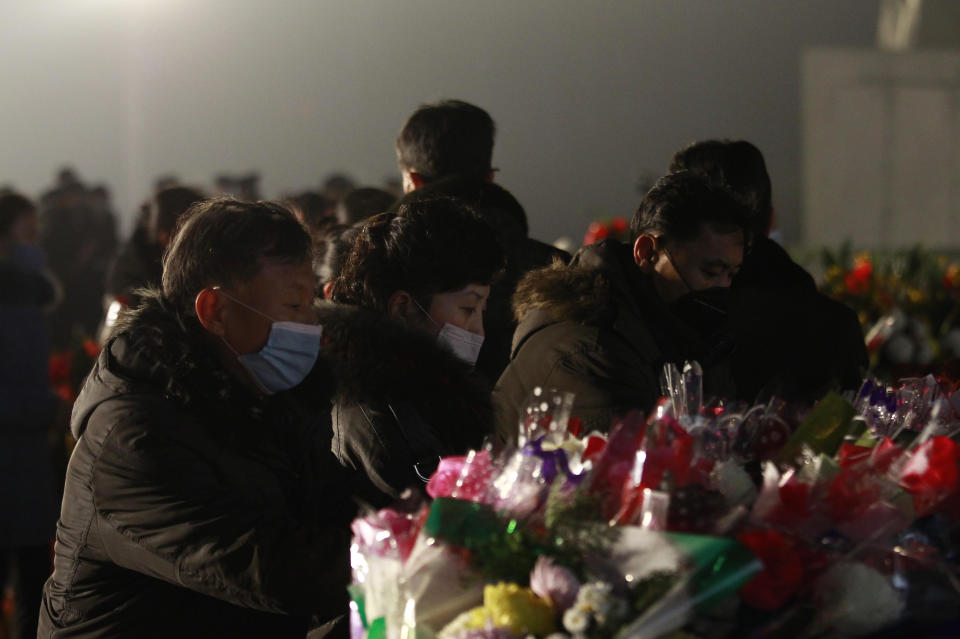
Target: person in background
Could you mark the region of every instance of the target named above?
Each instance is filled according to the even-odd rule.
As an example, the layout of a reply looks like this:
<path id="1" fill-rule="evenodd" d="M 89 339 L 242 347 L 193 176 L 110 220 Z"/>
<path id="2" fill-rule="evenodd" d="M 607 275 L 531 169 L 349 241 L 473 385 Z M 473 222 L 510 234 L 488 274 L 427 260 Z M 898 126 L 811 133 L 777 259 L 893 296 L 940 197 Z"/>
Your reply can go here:
<path id="1" fill-rule="evenodd" d="M 33 203 L 17 193 L 9 192 L 0 195 L 0 509 L 0 584 L 10 584 L 14 607 L 9 637 L 13 639 L 35 637 L 43 583 L 50 573 L 49 547 L 55 533 L 58 493 L 51 452 L 46 436 L 56 416 L 57 401 L 50 387 L 47 372 L 49 346 L 44 311 L 55 299 L 55 285 L 44 272 L 44 254 L 37 246 L 37 211 Z"/>
<path id="2" fill-rule="evenodd" d="M 142 221 L 135 229 L 129 240 L 111 264 L 108 272 L 104 299 L 105 315 L 100 332 L 100 342 L 104 341 L 112 329 L 121 310 L 125 308 L 136 308 L 139 304 L 139 289 L 159 286 L 162 273 L 162 256 L 181 216 L 194 204 L 204 199 L 204 194 L 199 190 L 185 186 L 171 186 L 158 191 L 147 204 Z"/>
<path id="3" fill-rule="evenodd" d="M 71 170 L 65 169 L 59 173 L 57 185 L 43 196 L 40 221 L 40 245 L 47 254 L 50 268 L 62 285 L 64 299 L 49 316 L 51 346 L 57 350 L 73 348 L 80 337 L 94 337 L 103 316 L 103 300 L 107 269 L 116 251 L 116 223 L 109 205 L 109 195 L 105 192 L 87 188 Z"/>
<path id="4" fill-rule="evenodd" d="M 526 212 L 513 195 L 493 182 L 495 171 L 492 164 L 496 127 L 490 115 L 479 107 L 460 100 L 444 100 L 436 103 L 422 105 L 408 118 L 397 139 L 396 150 L 406 201 L 420 197 L 451 196 L 464 200 L 494 229 L 507 256 L 505 275 L 493 286 L 484 325 L 487 336 L 477 368 L 494 384 L 509 361 L 510 341 L 516 326 L 509 303 L 519 280 L 526 272 L 551 264 L 554 260 L 569 261 L 569 254 L 530 237 Z"/>
<path id="5" fill-rule="evenodd" d="M 743 140 L 705 140 L 678 150 L 670 164 L 669 171 L 687 170 L 728 189 L 742 201 L 750 214 L 751 227 L 755 240 L 732 286 L 730 310 L 731 332 L 736 346 L 733 362 L 733 373 L 739 399 L 750 402 L 765 401 L 772 395 L 804 402 L 817 400 L 829 390 L 858 390 L 869 362 L 859 321 L 852 310 L 820 293 L 811 275 L 793 261 L 785 250 L 769 237 L 774 217 L 771 182 L 762 153 L 755 145 Z"/>
<path id="6" fill-rule="evenodd" d="M 320 296 L 326 299 L 332 299 L 332 293 L 335 282 L 341 272 L 352 249 L 354 241 L 362 228 L 362 223 L 353 226 L 341 225 L 336 225 L 329 230 L 320 246 L 316 247 L 315 258 L 315 271 L 320 289 Z"/>
<path id="7" fill-rule="evenodd" d="M 333 408 L 333 450 L 344 466 L 368 478 L 368 487 L 358 496 L 372 505 L 383 506 L 410 486 L 421 490 L 442 456 L 463 454 L 480 445 L 493 428 L 488 384 L 472 370 L 483 341 L 483 315 L 491 284 L 503 267 L 504 257 L 493 231 L 466 206 L 448 197 L 403 204 L 396 212 L 373 216 L 357 233 L 349 256 L 332 289 L 333 302 L 320 305 L 320 319 L 327 337 L 320 357 L 329 364 L 336 387 Z"/>
<path id="8" fill-rule="evenodd" d="M 350 225 L 363 221 L 377 214 L 385 212 L 397 201 L 391 193 L 375 187 L 360 187 L 350 191 L 341 199 L 336 208 L 337 221 L 341 224 Z"/>
<path id="9" fill-rule="evenodd" d="M 323 178 L 320 193 L 330 202 L 334 205 L 338 203 L 351 191 L 356 188 L 356 184 L 353 178 L 344 173 L 338 172 L 333 172 L 328 174 Z"/>
<path id="10" fill-rule="evenodd" d="M 687 171 L 663 176 L 645 196 L 630 224 L 635 240 L 631 245 L 607 239 L 579 250 L 569 266 L 556 265 L 529 273 L 519 284 L 514 300 L 519 325 L 514 336 L 510 362 L 497 384 L 494 394 L 498 434 L 505 441 L 516 441 L 520 416 L 531 393 L 536 386 L 575 393 L 573 417 L 581 420 L 584 430 L 609 430 L 615 418 L 631 409 L 651 410 L 661 394 L 659 380 L 664 364 L 673 363 L 682 369 L 685 362 L 695 360 L 703 367 L 704 397 L 733 395 L 729 382 L 731 347 L 724 331 L 729 285 L 740 267 L 750 234 L 743 207 L 725 190 L 710 185 Z"/>
<path id="11" fill-rule="evenodd" d="M 408 193 L 432 181 L 453 175 L 458 175 L 469 179 L 492 182 L 495 170 L 492 166 L 492 158 L 496 126 L 490 115 L 481 108 L 460 100 L 444 100 L 436 103 L 421 105 L 405 122 L 396 142 L 396 151 L 404 193 Z"/>
<path id="12" fill-rule="evenodd" d="M 326 631 L 346 608 L 345 584 L 349 579 L 349 522 L 354 514 L 339 464 L 330 453 L 329 383 L 324 367 L 316 366 L 322 331 L 314 309 L 315 278 L 312 271 L 310 237 L 289 210 L 276 203 L 216 199 L 197 204 L 186 214 L 167 251 L 160 288 L 143 294 L 138 308 L 122 314 L 74 406 L 72 429 L 77 441 L 69 464 L 55 547 L 54 572 L 44 587 L 38 637 L 304 637 L 311 625 Z"/>

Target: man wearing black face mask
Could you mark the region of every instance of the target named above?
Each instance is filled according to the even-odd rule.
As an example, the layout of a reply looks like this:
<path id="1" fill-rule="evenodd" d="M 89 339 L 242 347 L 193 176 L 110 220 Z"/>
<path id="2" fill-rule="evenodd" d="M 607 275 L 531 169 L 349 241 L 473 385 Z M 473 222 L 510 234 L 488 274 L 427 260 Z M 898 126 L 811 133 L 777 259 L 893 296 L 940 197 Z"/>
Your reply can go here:
<path id="1" fill-rule="evenodd" d="M 494 396 L 500 438 L 515 441 L 525 400 L 537 385 L 576 393 L 573 416 L 581 420 L 585 430 L 609 430 L 614 418 L 634 408 L 650 411 L 660 395 L 659 376 L 664 364 L 697 360 L 704 370 L 704 395 L 728 397 L 734 393 L 730 383 L 731 343 L 726 334 L 726 304 L 728 288 L 742 261 L 749 236 L 745 210 L 726 190 L 710 185 L 690 172 L 679 172 L 661 178 L 644 198 L 630 225 L 635 239 L 632 246 L 609 240 L 581 249 L 568 266 L 555 266 L 530 273 L 520 284 L 513 302 L 520 323 L 513 339 L 511 362 L 499 380 Z"/>

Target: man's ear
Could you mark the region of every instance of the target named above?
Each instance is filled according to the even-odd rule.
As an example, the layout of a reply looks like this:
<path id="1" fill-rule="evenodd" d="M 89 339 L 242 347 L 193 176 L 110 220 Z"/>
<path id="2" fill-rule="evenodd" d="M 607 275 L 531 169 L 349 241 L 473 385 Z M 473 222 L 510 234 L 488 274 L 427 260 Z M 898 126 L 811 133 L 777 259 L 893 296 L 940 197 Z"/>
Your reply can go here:
<path id="1" fill-rule="evenodd" d="M 635 241 L 633 247 L 633 254 L 634 260 L 638 267 L 645 273 L 653 273 L 656 264 L 657 250 L 657 237 L 646 233 L 640 235 Z"/>
<path id="2" fill-rule="evenodd" d="M 323 284 L 322 289 L 323 298 L 328 300 L 332 299 L 332 294 L 335 282 L 335 280 L 331 280 Z"/>
<path id="3" fill-rule="evenodd" d="M 224 336 L 223 310 L 225 306 L 224 302 L 225 298 L 217 293 L 214 289 L 208 288 L 204 288 L 197 296 L 195 302 L 195 309 L 198 319 L 205 330 L 213 335 L 220 336 Z"/>
<path id="4" fill-rule="evenodd" d="M 402 176 L 402 182 L 404 195 L 422 187 L 426 182 L 418 172 L 407 169 L 401 170 Z"/>
<path id="5" fill-rule="evenodd" d="M 387 305 L 387 311 L 389 315 L 398 319 L 405 319 L 413 311 L 413 298 L 407 291 L 399 290 L 393 293 L 388 300 Z"/>

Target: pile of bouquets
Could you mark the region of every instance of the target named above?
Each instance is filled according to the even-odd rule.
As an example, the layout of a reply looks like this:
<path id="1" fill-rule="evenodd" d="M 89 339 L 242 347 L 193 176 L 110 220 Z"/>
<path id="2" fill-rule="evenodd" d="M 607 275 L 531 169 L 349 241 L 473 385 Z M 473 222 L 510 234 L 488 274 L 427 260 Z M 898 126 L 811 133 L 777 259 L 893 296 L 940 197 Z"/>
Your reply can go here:
<path id="1" fill-rule="evenodd" d="M 866 336 L 873 365 L 885 369 L 898 369 L 905 366 L 920 366 L 926 369 L 960 358 L 960 262 L 945 255 L 919 247 L 887 253 L 854 252 L 848 242 L 837 251 L 823 250 L 821 257 L 824 274 L 820 290 L 857 311 Z"/>
<path id="2" fill-rule="evenodd" d="M 439 637 L 443 639 L 564 637 L 862 636 L 899 621 L 926 621 L 960 604 L 954 537 L 960 479 L 960 448 L 952 437 L 960 430 L 956 409 L 960 398 L 944 391 L 931 379 L 909 380 L 893 389 L 869 380 L 853 403 L 831 393 L 813 407 L 796 407 L 774 400 L 760 407 L 717 403 L 696 406 L 696 384 L 679 385 L 688 402 L 671 391 L 648 419 L 634 412 L 612 426 L 610 432 L 574 436 L 570 394 L 540 389 L 526 411 L 517 446 L 500 451 L 491 446 L 442 462 L 426 487 L 432 501 L 416 497 L 354 521 L 353 637 Z"/>

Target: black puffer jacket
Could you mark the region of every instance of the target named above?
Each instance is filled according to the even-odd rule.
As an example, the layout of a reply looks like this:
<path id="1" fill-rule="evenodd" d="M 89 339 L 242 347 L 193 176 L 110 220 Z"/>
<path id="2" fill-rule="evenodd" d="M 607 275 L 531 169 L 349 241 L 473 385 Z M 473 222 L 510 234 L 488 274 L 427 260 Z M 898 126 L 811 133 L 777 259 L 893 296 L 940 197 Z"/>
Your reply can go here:
<path id="1" fill-rule="evenodd" d="M 812 277 L 791 259 L 785 250 L 768 237 L 756 239 L 731 287 L 730 320 L 736 348 L 733 371 L 738 397 L 748 402 L 765 401 L 772 395 L 800 402 L 813 402 L 830 390 L 858 390 L 868 364 L 868 356 L 857 316 L 852 310 L 820 293 Z"/>
<path id="2" fill-rule="evenodd" d="M 329 452 L 328 397 L 323 395 L 323 382 L 314 378 L 301 385 L 323 409 L 312 409 L 292 392 L 261 400 L 235 384 L 216 360 L 199 327 L 183 321 L 156 295 L 150 296 L 117 329 L 89 377 L 74 408 L 72 428 L 78 442 L 69 465 L 55 551 L 55 569 L 44 590 L 38 637 L 303 637 L 312 618 L 316 624 L 346 611 L 343 586 L 348 580 L 348 522 L 352 512 L 340 479 L 341 469 Z"/>
<path id="3" fill-rule="evenodd" d="M 320 305 L 319 312 L 325 335 L 320 357 L 329 367 L 336 386 L 332 414 L 334 431 L 332 449 L 343 465 L 367 477 L 370 485 L 357 496 L 373 506 L 385 505 L 408 487 L 420 488 L 436 467 L 439 457 L 466 453 L 469 449 L 478 447 L 493 429 L 490 389 L 480 375 L 438 344 L 434 337 L 406 327 L 384 314 L 357 307 L 326 302 Z"/>
<path id="4" fill-rule="evenodd" d="M 581 420 L 586 430 L 608 431 L 614 418 L 632 409 L 651 410 L 660 395 L 659 376 L 665 362 L 675 362 L 681 367 L 686 360 L 697 360 L 704 369 L 704 396 L 729 397 L 733 392 L 729 375 L 732 346 L 724 334 L 702 335 L 675 316 L 656 294 L 650 278 L 642 274 L 633 262 L 630 247 L 615 241 L 607 240 L 580 250 L 569 266 L 557 265 L 530 273 L 520 284 L 513 302 L 520 322 L 514 336 L 510 363 L 493 391 L 497 431 L 502 440 L 515 441 L 524 404 L 536 386 L 576 393 L 572 416 Z"/>

